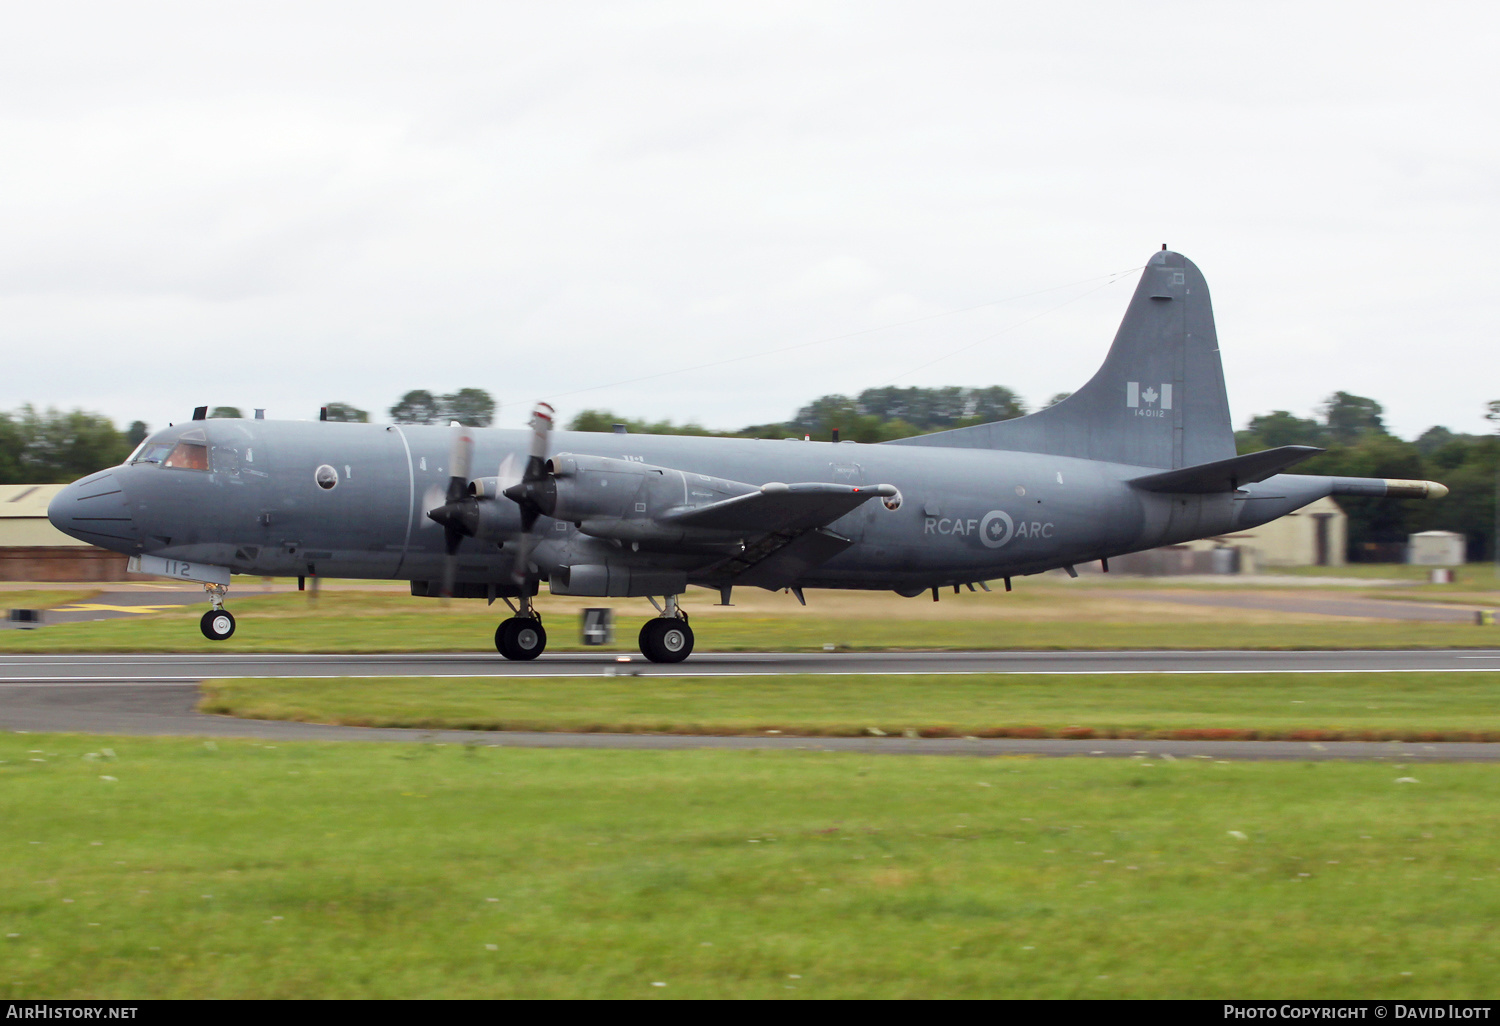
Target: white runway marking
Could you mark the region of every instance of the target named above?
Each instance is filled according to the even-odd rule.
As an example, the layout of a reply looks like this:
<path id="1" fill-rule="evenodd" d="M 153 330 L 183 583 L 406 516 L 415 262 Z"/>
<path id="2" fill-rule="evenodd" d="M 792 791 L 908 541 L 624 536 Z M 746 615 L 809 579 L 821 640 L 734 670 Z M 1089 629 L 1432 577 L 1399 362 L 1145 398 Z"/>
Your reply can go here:
<path id="1" fill-rule="evenodd" d="M 649 677 L 655 679 L 677 679 L 735 677 L 764 677 L 802 675 L 823 676 L 1044 676 L 1324 674 L 1419 673 L 1492 673 L 1500 670 L 1475 667 L 1435 667 L 1431 668 L 1326 668 L 1113 670 L 1109 669 L 1057 670 L 871 670 L 835 671 L 757 670 L 607 673 L 578 671 L 523 673 L 366 673 L 320 674 L 304 673 L 270 674 L 230 673 L 192 677 L 121 676 L 117 677 L 49 677 L 11 678 L 0 682 L 0 688 L 32 686 L 43 684 L 54 686 L 106 686 L 156 684 L 165 685 L 188 685 L 211 679 L 261 680 L 294 679 L 512 679 Z"/>

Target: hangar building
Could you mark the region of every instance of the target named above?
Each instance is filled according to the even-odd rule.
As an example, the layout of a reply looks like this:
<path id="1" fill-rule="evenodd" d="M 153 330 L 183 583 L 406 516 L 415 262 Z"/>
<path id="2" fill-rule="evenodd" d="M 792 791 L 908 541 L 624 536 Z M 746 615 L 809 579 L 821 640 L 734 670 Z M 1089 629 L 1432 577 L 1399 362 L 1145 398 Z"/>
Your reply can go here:
<path id="1" fill-rule="evenodd" d="M 1110 560 L 1111 571 L 1147 575 L 1253 573 L 1262 567 L 1311 566 L 1346 566 L 1347 516 L 1332 498 L 1325 497 L 1265 525 L 1223 536 L 1150 550 Z"/>
<path id="2" fill-rule="evenodd" d="M 56 530 L 47 519 L 47 507 L 53 496 L 67 485 L 59 484 L 36 485 L 0 485 L 0 581 L 119 581 L 127 579 L 126 569 L 127 557 L 77 540 Z"/>

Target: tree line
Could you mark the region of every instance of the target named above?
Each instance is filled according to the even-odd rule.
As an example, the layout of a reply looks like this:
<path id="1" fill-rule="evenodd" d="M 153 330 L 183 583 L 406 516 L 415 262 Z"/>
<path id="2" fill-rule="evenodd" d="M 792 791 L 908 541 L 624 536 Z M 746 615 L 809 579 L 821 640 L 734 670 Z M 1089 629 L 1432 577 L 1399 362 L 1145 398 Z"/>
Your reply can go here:
<path id="1" fill-rule="evenodd" d="M 1383 422 L 1383 408 L 1375 400 L 1340 391 L 1330 396 L 1312 418 L 1301 418 L 1280 410 L 1253 417 L 1245 429 L 1235 433 L 1240 454 L 1283 445 L 1312 445 L 1327 450 L 1295 467 L 1292 472 L 1309 474 L 1435 480 L 1448 486 L 1451 494 L 1442 500 L 1390 500 L 1342 496 L 1336 500 L 1349 516 L 1349 558 L 1354 561 L 1398 561 L 1397 548 L 1412 533 L 1427 530 L 1450 530 L 1466 534 L 1469 560 L 1493 559 L 1495 554 L 1496 500 L 1500 485 L 1500 434 L 1460 434 L 1436 425 L 1409 442 L 1390 434 Z M 1485 416 L 1500 432 L 1500 402 L 1487 403 Z"/>
<path id="2" fill-rule="evenodd" d="M 871 388 L 852 397 L 840 394 L 825 395 L 800 408 L 789 421 L 747 426 L 739 430 L 713 431 L 691 422 L 679 426 L 670 421 L 651 422 L 621 418 L 606 410 L 584 410 L 568 424 L 570 430 L 611 431 L 617 423 L 631 432 L 757 438 L 809 437 L 827 441 L 836 428 L 843 440 L 872 443 L 1023 416 L 1028 411 L 1018 395 L 1006 387 L 968 388 L 950 386 L 934 388 Z M 1062 392 L 1046 405 L 1054 403 L 1067 395 Z"/>
<path id="3" fill-rule="evenodd" d="M 79 410 L 64 412 L 51 409 L 42 412 L 27 404 L 14 412 L 0 412 L 0 483 L 64 483 L 122 462 L 148 433 L 147 425 L 140 421 L 133 422 L 126 431 L 119 431 L 109 418 Z"/>
<path id="4" fill-rule="evenodd" d="M 1310 419 L 1279 410 L 1253 417 L 1235 437 L 1240 453 L 1293 444 L 1316 446 L 1327 450 L 1295 468 L 1297 473 L 1439 480 L 1452 492 L 1442 501 L 1395 501 L 1347 497 L 1338 500 L 1349 516 L 1349 557 L 1354 560 L 1390 561 L 1409 533 L 1432 529 L 1455 530 L 1468 536 L 1470 560 L 1494 558 L 1496 494 L 1500 483 L 1500 434 L 1461 434 L 1435 425 L 1410 442 L 1394 436 L 1385 427 L 1380 402 L 1342 391 L 1331 395 Z M 1008 387 L 948 388 L 872 388 L 855 395 L 829 394 L 804 405 L 789 421 L 749 426 L 735 431 L 714 431 L 697 424 L 623 418 L 607 410 L 583 410 L 567 424 L 571 430 L 609 432 L 619 425 L 633 433 L 775 438 L 804 436 L 826 441 L 837 428 L 842 439 L 871 443 L 1022 416 L 1029 410 Z M 38 410 L 29 405 L 0 414 L 0 483 L 65 483 L 124 460 L 148 433 L 147 424 L 137 420 L 122 432 L 106 417 L 83 411 Z M 475 427 L 491 426 L 498 406 L 486 390 L 467 387 L 446 395 L 412 389 L 387 411 L 393 422 L 409 424 L 443 424 L 454 420 Z M 331 402 L 326 407 L 328 421 L 369 422 L 369 412 L 346 403 Z M 242 416 L 240 409 L 221 405 L 209 411 L 210 418 Z M 1500 430 L 1500 399 L 1488 404 L 1486 417 Z M 1062 392 L 1043 405 L 1051 405 L 1068 395 Z"/>

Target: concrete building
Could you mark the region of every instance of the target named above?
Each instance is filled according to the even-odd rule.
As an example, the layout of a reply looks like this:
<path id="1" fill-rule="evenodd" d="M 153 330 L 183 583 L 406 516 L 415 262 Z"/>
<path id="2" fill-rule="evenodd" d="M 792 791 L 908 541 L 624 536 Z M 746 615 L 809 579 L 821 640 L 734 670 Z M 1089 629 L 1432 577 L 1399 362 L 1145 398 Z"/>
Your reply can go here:
<path id="1" fill-rule="evenodd" d="M 1344 566 L 1347 561 L 1347 515 L 1331 498 L 1325 497 L 1265 525 L 1223 536 L 1137 553 L 1111 560 L 1111 571 L 1149 575 L 1254 573 L 1262 567 L 1311 566 Z"/>
<path id="2" fill-rule="evenodd" d="M 1324 497 L 1294 512 L 1257 528 L 1227 536 L 1224 541 L 1254 548 L 1259 566 L 1344 566 L 1347 561 L 1347 515 L 1331 497 Z"/>
<path id="3" fill-rule="evenodd" d="M 56 530 L 46 518 L 47 506 L 55 494 L 66 486 L 58 485 L 0 485 L 0 581 L 125 581 L 127 557 L 79 541 Z"/>
<path id="4" fill-rule="evenodd" d="M 1466 535 L 1457 532 L 1434 530 L 1411 534 L 1408 541 L 1407 560 L 1408 564 L 1436 566 L 1453 566 L 1465 564 L 1466 558 Z"/>

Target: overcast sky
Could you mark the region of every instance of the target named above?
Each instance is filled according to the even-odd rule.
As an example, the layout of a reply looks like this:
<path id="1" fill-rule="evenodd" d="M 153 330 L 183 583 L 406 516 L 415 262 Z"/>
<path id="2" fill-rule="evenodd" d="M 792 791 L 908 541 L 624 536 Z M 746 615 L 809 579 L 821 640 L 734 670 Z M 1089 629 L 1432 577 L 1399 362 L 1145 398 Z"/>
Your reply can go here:
<path id="1" fill-rule="evenodd" d="M 1142 264 L 1164 241 L 1198 263 L 1211 285 L 1235 422 L 1280 407 L 1307 416 L 1335 389 L 1371 396 L 1385 405 L 1388 427 L 1409 438 L 1433 424 L 1483 432 L 1483 404 L 1500 396 L 1500 292 L 1495 285 L 1500 203 L 1500 17 L 1494 4 L 1272 3 L 581 3 L 259 3 L 6 3 L 0 57 L 0 406 L 80 407 L 161 427 L 201 404 L 268 408 L 270 417 L 311 417 L 331 399 L 384 413 L 406 389 L 486 388 L 504 404 L 497 424 L 520 427 L 533 400 L 550 397 L 565 419 L 586 407 L 725 428 L 785 419 L 812 397 L 882 385 L 1009 385 L 1034 406 L 1085 381 L 1104 356 Z"/>

